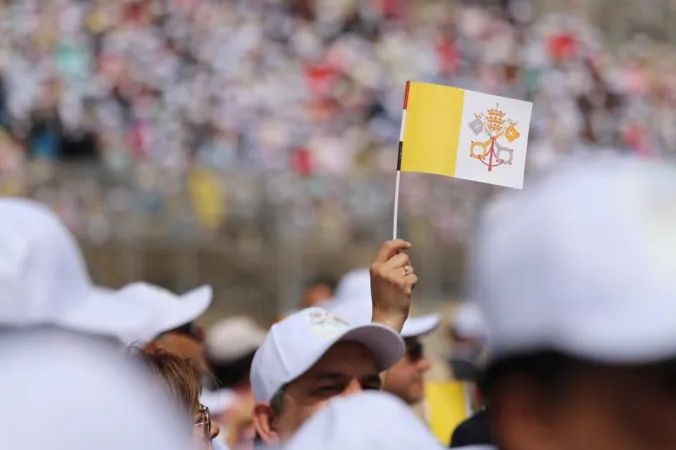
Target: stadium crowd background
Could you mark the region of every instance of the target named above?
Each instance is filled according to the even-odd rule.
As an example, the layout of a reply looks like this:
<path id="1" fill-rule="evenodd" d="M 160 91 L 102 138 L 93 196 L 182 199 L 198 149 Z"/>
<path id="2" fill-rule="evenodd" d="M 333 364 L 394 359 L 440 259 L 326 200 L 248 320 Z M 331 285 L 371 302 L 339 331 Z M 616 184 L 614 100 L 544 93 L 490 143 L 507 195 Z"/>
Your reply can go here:
<path id="1" fill-rule="evenodd" d="M 2 1 L 0 5 L 0 193 L 27 195 L 51 205 L 83 242 L 96 281 L 115 287 L 140 278 L 180 291 L 205 282 L 213 285 L 224 312 L 243 312 L 267 318 L 293 305 L 307 280 L 322 274 L 336 275 L 368 261 L 376 245 L 391 234 L 393 178 L 405 80 L 436 82 L 535 102 L 528 157 L 530 176 L 556 163 L 557 156 L 565 152 L 618 151 L 670 154 L 676 147 L 676 58 L 664 43 L 676 37 L 668 19 L 676 15 L 670 1 L 631 2 L 520 1 L 484 2 L 389 0 L 274 1 L 270 0 L 53 0 Z M 421 275 L 422 299 L 440 299 L 461 295 L 463 241 L 472 231 L 476 208 L 494 190 L 474 183 L 407 174 L 403 179 L 401 228 L 405 237 L 417 245 L 412 256 Z"/>

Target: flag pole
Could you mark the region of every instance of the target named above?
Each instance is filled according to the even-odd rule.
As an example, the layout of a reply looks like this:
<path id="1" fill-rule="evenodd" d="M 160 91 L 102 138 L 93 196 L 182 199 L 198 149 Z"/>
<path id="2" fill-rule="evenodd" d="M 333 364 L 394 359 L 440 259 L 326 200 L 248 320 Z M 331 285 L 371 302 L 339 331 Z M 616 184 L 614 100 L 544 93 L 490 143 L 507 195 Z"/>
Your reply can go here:
<path id="1" fill-rule="evenodd" d="M 399 198 L 400 182 L 401 176 L 401 172 L 398 167 L 396 172 L 395 193 L 394 207 L 393 230 L 393 239 L 397 239 L 398 229 L 398 220 Z"/>
<path id="2" fill-rule="evenodd" d="M 393 228 L 393 239 L 397 239 L 398 235 L 398 223 L 399 201 L 401 174 L 401 167 L 403 147 L 403 141 L 407 107 L 410 85 L 410 81 L 407 81 L 406 85 L 400 130 L 400 136 L 398 146 L 398 156 L 396 173 L 394 207 Z"/>

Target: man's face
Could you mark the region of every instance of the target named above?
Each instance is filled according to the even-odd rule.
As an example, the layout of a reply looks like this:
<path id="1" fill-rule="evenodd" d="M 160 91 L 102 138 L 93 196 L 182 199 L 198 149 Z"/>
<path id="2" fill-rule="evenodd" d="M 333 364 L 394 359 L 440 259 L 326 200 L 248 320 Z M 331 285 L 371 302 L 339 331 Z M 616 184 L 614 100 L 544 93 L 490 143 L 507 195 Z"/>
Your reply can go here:
<path id="1" fill-rule="evenodd" d="M 385 390 L 397 396 L 407 403 L 412 405 L 423 400 L 424 396 L 424 373 L 429 370 L 431 364 L 430 360 L 425 357 L 422 344 L 417 337 L 405 338 L 406 348 L 406 354 L 400 361 L 391 368 L 386 379 Z"/>
<path id="2" fill-rule="evenodd" d="M 295 433 L 306 420 L 323 407 L 334 397 L 351 395 L 366 390 L 380 390 L 381 382 L 371 351 L 360 344 L 346 341 L 337 343 L 327 351 L 321 359 L 303 375 L 286 386 L 284 390 L 282 412 L 276 415 L 268 405 L 257 404 L 254 411 L 256 429 L 263 440 L 269 444 L 286 440 Z"/>
<path id="3" fill-rule="evenodd" d="M 500 411 L 495 412 L 498 426 L 498 435 L 503 437 L 504 448 L 523 450 L 659 450 L 676 449 L 676 364 L 660 365 L 629 368 L 609 367 L 592 367 L 572 379 L 564 395 L 553 400 L 535 400 L 525 384 L 512 384 L 512 394 L 508 394 Z"/>

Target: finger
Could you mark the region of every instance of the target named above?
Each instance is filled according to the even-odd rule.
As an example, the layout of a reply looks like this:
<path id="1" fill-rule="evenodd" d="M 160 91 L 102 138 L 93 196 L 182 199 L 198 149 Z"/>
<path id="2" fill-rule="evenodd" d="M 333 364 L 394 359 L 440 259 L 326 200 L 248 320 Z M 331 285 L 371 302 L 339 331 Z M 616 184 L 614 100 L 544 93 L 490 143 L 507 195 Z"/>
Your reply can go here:
<path id="1" fill-rule="evenodd" d="M 409 287 L 406 289 L 406 293 L 410 295 L 413 289 L 414 289 L 418 282 L 418 277 L 415 275 L 411 274 L 407 276 L 406 275 L 405 279 L 408 284 Z"/>
<path id="2" fill-rule="evenodd" d="M 374 263 L 384 263 L 397 254 L 398 252 L 406 250 L 411 248 L 411 244 L 401 239 L 394 240 L 388 241 L 382 245 L 377 254 Z"/>
<path id="3" fill-rule="evenodd" d="M 410 264 L 410 259 L 408 255 L 404 253 L 399 253 L 401 254 L 396 255 L 391 258 L 383 265 L 384 267 L 390 269 L 402 268 Z"/>

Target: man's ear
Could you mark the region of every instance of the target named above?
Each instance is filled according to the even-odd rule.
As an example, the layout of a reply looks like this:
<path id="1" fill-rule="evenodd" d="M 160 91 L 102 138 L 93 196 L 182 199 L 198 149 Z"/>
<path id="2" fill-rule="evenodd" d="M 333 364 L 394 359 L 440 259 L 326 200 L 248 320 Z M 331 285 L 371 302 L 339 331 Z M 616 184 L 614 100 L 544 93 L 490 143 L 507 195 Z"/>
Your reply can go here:
<path id="1" fill-rule="evenodd" d="M 253 416 L 253 424 L 257 433 L 265 444 L 270 445 L 275 445 L 279 443 L 279 438 L 274 426 L 274 412 L 268 403 L 258 403 L 254 405 Z"/>

